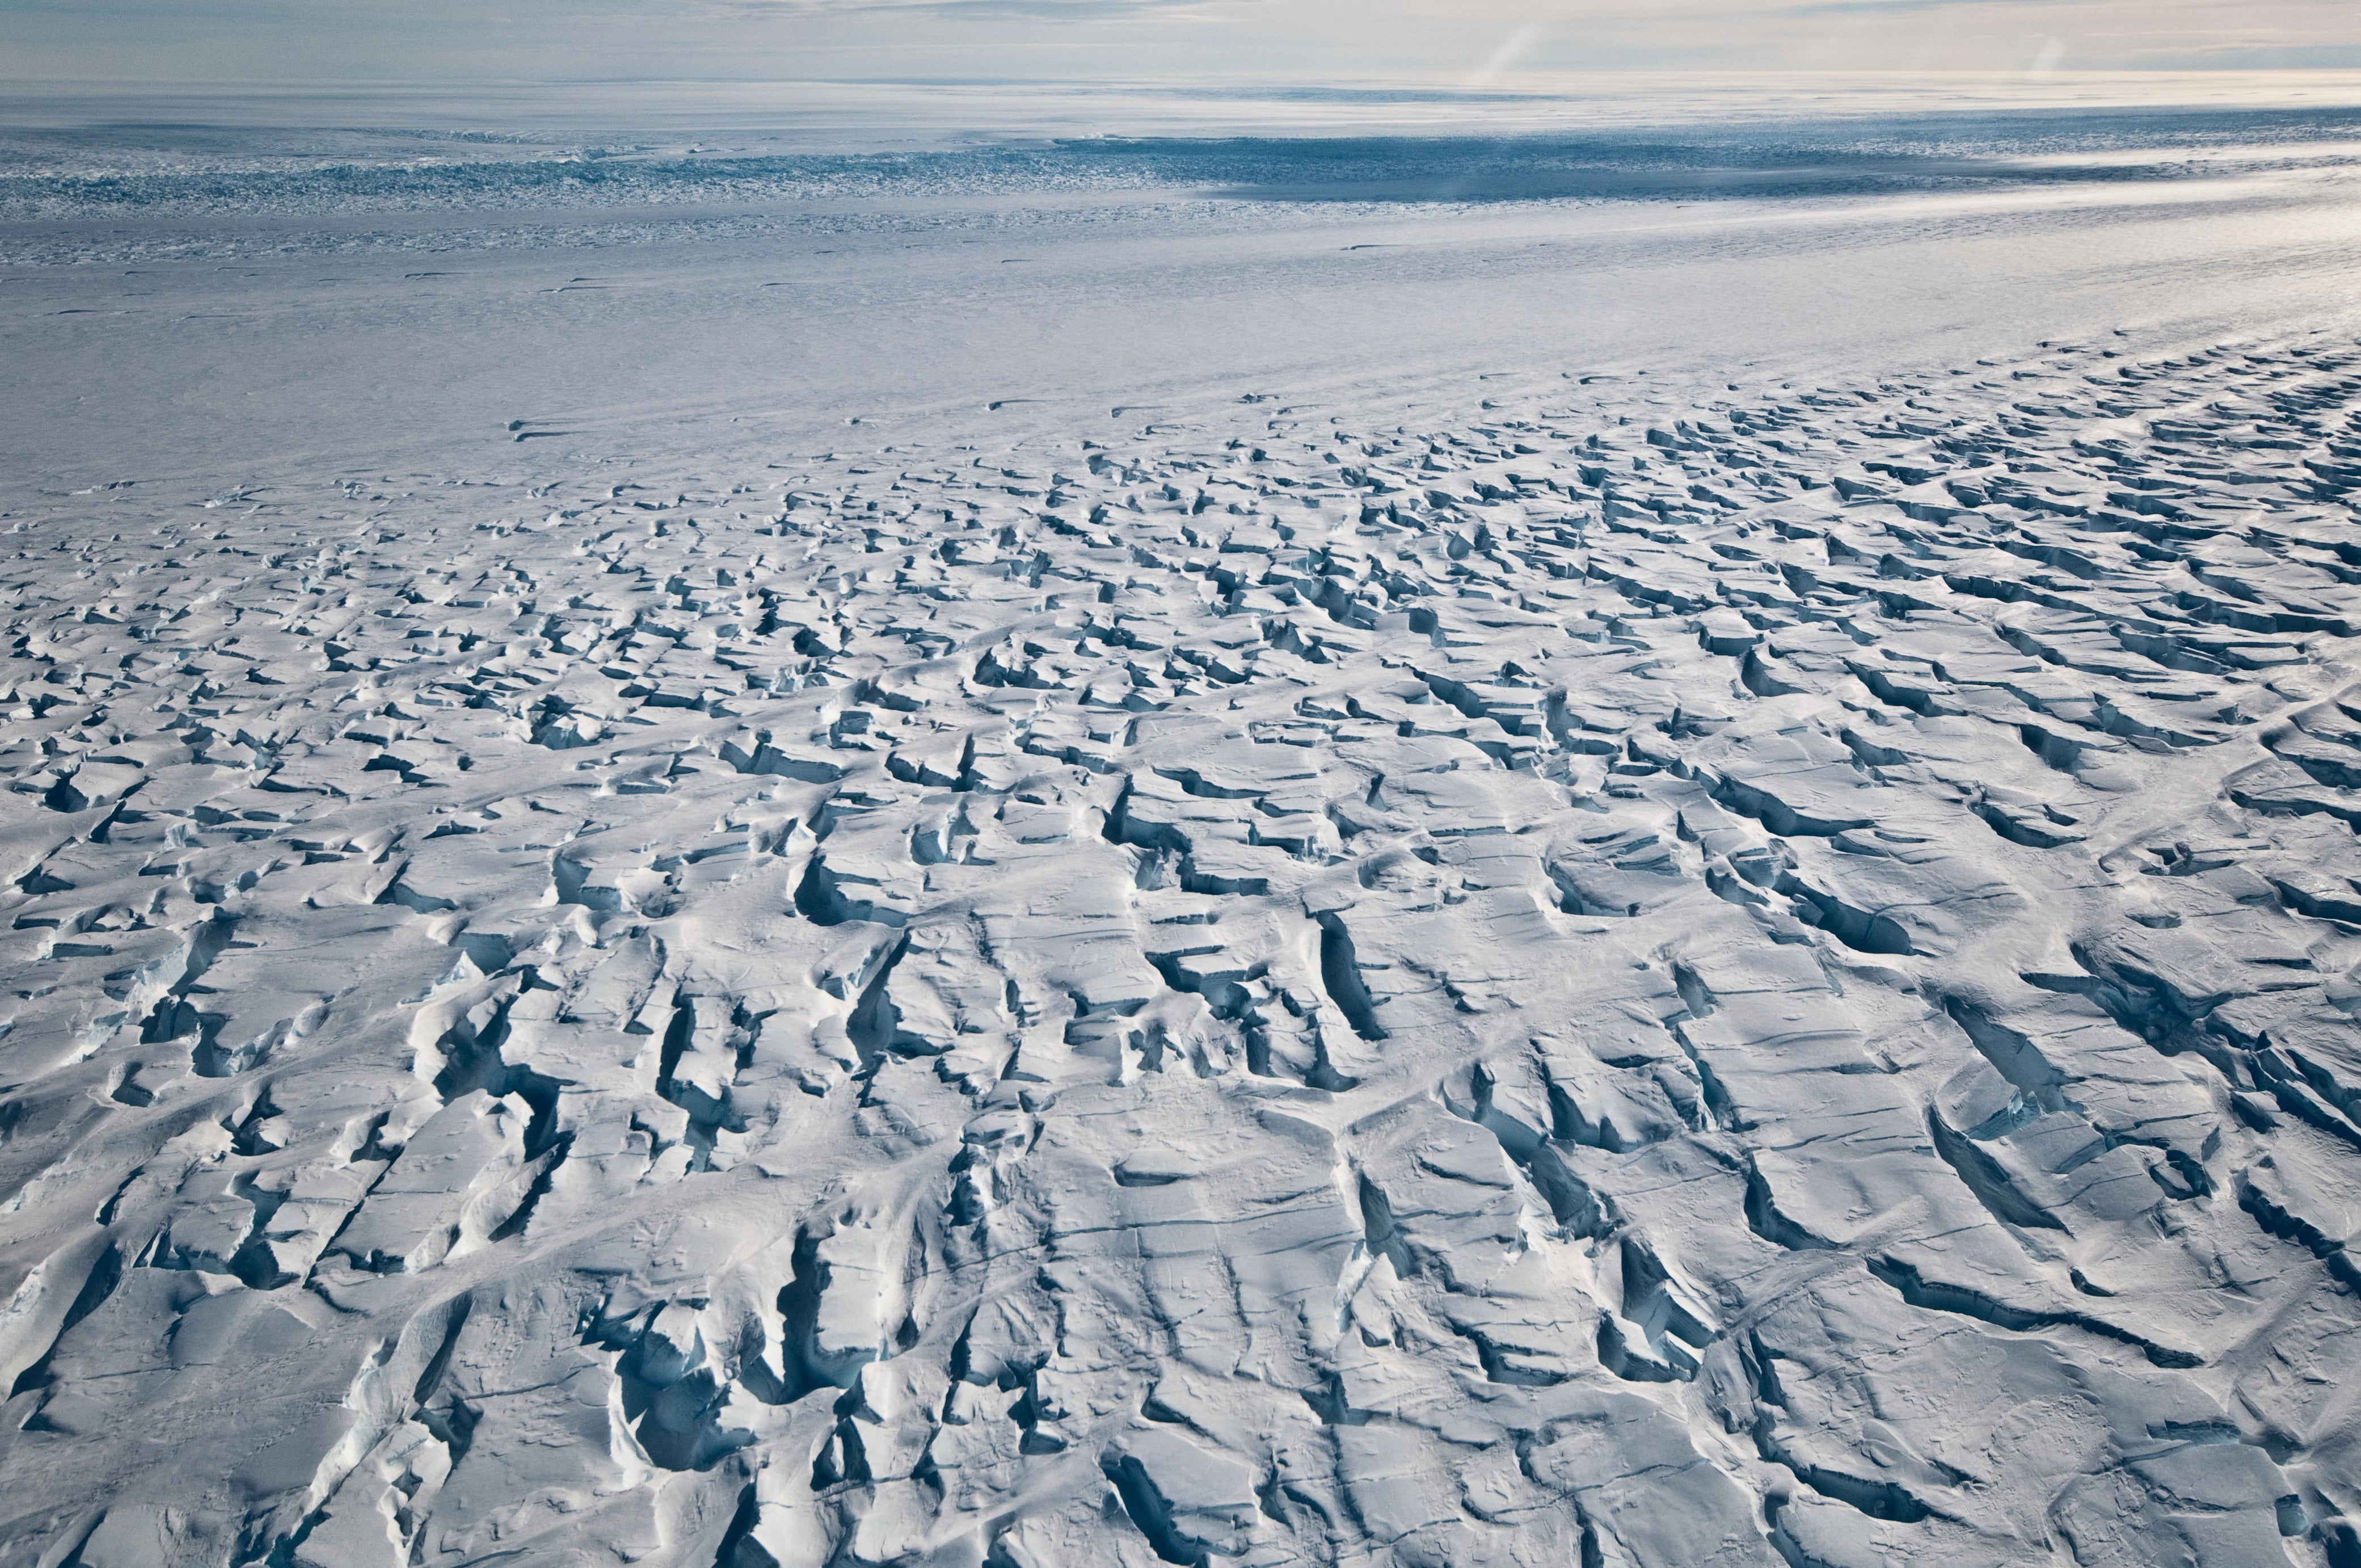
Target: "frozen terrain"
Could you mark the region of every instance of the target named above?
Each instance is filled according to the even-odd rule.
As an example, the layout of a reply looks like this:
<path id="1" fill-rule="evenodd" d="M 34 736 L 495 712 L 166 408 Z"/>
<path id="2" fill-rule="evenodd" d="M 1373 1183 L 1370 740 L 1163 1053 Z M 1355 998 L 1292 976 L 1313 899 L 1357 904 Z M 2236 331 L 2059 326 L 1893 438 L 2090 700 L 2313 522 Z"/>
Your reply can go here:
<path id="1" fill-rule="evenodd" d="M 884 151 L 484 137 L 144 130 L 0 133 L 1 532 L 10 635 L 0 674 L 0 1564 L 2361 1564 L 2361 115 L 2241 107 L 1562 133 L 950 144 Z"/>

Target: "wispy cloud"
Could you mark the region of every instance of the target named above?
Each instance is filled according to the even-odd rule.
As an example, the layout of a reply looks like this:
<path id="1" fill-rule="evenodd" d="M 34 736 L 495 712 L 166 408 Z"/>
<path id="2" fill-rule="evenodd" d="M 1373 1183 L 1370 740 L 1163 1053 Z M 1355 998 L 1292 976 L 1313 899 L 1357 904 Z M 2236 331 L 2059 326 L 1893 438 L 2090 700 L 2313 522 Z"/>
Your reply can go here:
<path id="1" fill-rule="evenodd" d="M 1466 86 L 1477 87 L 1488 85 L 1514 68 L 1547 37 L 1549 29 L 1545 25 L 1535 23 L 1519 27 L 1510 32 L 1475 71 L 1467 78 Z"/>
<path id="2" fill-rule="evenodd" d="M 647 78 L 1153 79 L 1215 90 L 1251 82 L 1314 85 L 1386 80 L 1466 90 L 1487 87 L 1513 74 L 1637 70 L 2033 71 L 2361 64 L 2350 0 L 0 0 L 0 77 L 111 76 L 449 81 Z"/>

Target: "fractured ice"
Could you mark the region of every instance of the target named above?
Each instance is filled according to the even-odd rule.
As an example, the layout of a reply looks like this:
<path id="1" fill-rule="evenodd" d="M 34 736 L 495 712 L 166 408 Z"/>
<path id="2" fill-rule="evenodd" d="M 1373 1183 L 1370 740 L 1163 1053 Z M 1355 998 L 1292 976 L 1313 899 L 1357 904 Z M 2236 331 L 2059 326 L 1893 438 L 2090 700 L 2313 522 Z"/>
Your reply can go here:
<path id="1" fill-rule="evenodd" d="M 2361 1133 L 2361 350 L 2318 335 L 2153 359 L 2098 341 L 1942 376 L 1680 403 L 1570 380 L 1446 421 L 1249 402 L 1168 411 L 1126 438 L 848 449 L 737 476 L 516 488 L 384 485 L 152 500 L 148 486 L 16 512 L 8 576 L 6 884 L 0 1562 L 941 1563 L 2243 1563 L 2355 1561 Z"/>

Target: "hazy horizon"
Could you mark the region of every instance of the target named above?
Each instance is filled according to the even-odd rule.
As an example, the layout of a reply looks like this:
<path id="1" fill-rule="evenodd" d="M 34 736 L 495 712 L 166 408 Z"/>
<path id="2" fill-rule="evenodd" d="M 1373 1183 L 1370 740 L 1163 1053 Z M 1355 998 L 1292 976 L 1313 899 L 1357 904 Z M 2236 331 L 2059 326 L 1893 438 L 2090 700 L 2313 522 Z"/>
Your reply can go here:
<path id="1" fill-rule="evenodd" d="M 2030 5 L 2017 0 L 1689 0 L 1631 16 L 1598 3 L 1495 0 L 1455 5 L 1412 0 L 1348 5 L 1334 0 L 522 0 L 493 14 L 440 0 L 412 5 L 365 0 L 327 10 L 286 0 L 223 0 L 184 8 L 139 0 L 0 0 L 0 54 L 16 62 L 11 80 L 98 79 L 130 82 L 415 82 L 685 78 L 1027 80 L 1122 77 L 1227 82 L 1399 76 L 1480 86 L 1509 73 L 1642 70 L 1999 71 L 2332 69 L 2361 66 L 2361 42 L 2348 7 L 2321 0 L 2281 0 L 2240 7 L 2107 0 Z"/>

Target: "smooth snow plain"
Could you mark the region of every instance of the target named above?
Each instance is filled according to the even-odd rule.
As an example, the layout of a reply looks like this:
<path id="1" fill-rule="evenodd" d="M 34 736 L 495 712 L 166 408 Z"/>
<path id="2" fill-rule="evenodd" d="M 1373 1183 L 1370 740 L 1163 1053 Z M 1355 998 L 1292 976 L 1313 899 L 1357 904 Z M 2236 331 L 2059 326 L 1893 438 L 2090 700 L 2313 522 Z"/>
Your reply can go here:
<path id="1" fill-rule="evenodd" d="M 9 610 L 0 840 L 0 1564 L 2326 1564 L 2360 1563 L 2361 827 L 2361 114 L 2267 104 L 1649 116 L 1344 95 L 1262 105 L 1092 101 L 1125 138 L 1036 129 L 611 128 L 287 130 L 262 110 L 143 126 L 112 111 L 0 127 L 0 521 Z"/>

